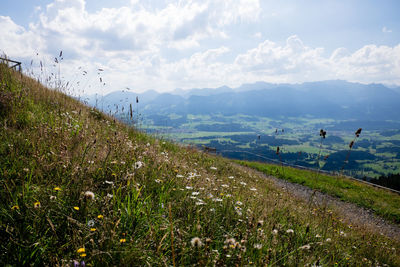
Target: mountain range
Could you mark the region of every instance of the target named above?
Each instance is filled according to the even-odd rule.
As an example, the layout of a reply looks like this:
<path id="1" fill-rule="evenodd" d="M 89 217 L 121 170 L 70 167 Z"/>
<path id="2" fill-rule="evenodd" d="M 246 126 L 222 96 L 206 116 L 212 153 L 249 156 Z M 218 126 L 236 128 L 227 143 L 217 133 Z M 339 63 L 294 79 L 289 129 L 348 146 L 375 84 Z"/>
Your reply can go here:
<path id="1" fill-rule="evenodd" d="M 355 83 L 339 80 L 329 80 L 331 81 L 310 82 L 299 84 L 274 84 L 262 82 L 258 82 L 251 84 L 245 84 L 237 88 L 232 88 L 225 86 L 217 88 L 209 88 L 185 90 L 180 89 L 167 93 L 161 93 L 151 90 L 139 94 L 128 91 L 116 91 L 101 97 L 94 95 L 86 97 L 88 104 L 107 111 L 115 112 L 128 111 L 131 103 L 135 112 L 138 108 L 140 113 L 149 115 L 154 114 L 214 114 L 233 115 L 238 114 L 262 116 L 273 118 L 282 117 L 299 117 L 310 116 L 316 118 L 328 118 L 342 120 L 360 119 L 365 120 L 398 120 L 400 113 L 400 97 L 399 88 L 390 88 L 380 84 L 366 84 Z M 140 101 L 136 104 L 136 96 Z"/>

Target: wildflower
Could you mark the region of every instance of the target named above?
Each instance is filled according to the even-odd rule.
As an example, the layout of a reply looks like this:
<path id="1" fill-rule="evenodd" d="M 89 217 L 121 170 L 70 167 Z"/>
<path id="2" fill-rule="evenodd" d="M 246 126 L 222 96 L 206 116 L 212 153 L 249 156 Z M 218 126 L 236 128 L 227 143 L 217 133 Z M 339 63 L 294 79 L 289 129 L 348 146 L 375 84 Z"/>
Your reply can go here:
<path id="1" fill-rule="evenodd" d="M 143 165 L 144 164 L 140 161 L 138 161 L 134 164 L 134 168 L 136 169 L 140 169 Z"/>
<path id="2" fill-rule="evenodd" d="M 100 214 L 100 215 L 97 216 L 98 219 L 103 219 L 104 217 L 104 216 Z"/>
<path id="3" fill-rule="evenodd" d="M 86 257 L 88 255 L 85 253 L 80 254 L 81 257 Z"/>
<path id="4" fill-rule="evenodd" d="M 73 207 L 74 210 L 79 211 L 80 208 L 77 206 Z"/>
<path id="5" fill-rule="evenodd" d="M 155 182 L 158 183 L 162 183 L 162 180 L 158 179 L 155 179 Z"/>
<path id="6" fill-rule="evenodd" d="M 318 238 L 320 238 L 322 236 L 318 234 L 317 233 L 315 237 Z"/>
<path id="7" fill-rule="evenodd" d="M 241 185 L 246 186 L 248 184 L 246 183 L 242 181 L 243 182 L 240 182 Z"/>
<path id="8" fill-rule="evenodd" d="M 326 242 L 331 242 L 331 238 L 328 238 L 327 237 Z"/>
<path id="9" fill-rule="evenodd" d="M 184 187 L 188 190 L 192 190 L 194 188 L 189 186 L 188 186 Z"/>
<path id="10" fill-rule="evenodd" d="M 249 191 L 257 191 L 257 189 L 253 187 L 249 189 L 251 190 Z"/>
<path id="11" fill-rule="evenodd" d="M 244 204 L 240 201 L 238 201 L 237 200 L 236 205 L 240 206 Z"/>
<path id="12" fill-rule="evenodd" d="M 57 191 L 61 191 L 61 188 L 59 187 L 55 187 L 54 190 Z"/>
<path id="13" fill-rule="evenodd" d="M 220 198 L 216 198 L 212 200 L 215 202 L 220 202 L 224 201 Z"/>
<path id="14" fill-rule="evenodd" d="M 295 233 L 294 232 L 294 230 L 292 229 L 288 229 L 286 232 L 286 233 L 291 234 Z"/>
<path id="15" fill-rule="evenodd" d="M 123 237 L 121 240 L 120 238 L 120 243 L 125 243 L 126 241 L 125 237 L 124 239 Z"/>
<path id="16" fill-rule="evenodd" d="M 273 229 L 271 233 L 274 235 L 277 235 L 278 234 L 278 230 L 277 229 Z"/>
<path id="17" fill-rule="evenodd" d="M 226 239 L 224 243 L 230 247 L 233 247 L 231 246 L 235 247 L 236 243 L 237 243 L 235 239 L 233 238 L 228 238 L 230 239 Z"/>
<path id="18" fill-rule="evenodd" d="M 259 220 L 257 223 L 257 227 L 259 227 L 263 226 L 264 222 L 263 220 Z"/>
<path id="19" fill-rule="evenodd" d="M 85 248 L 79 248 L 77 251 L 77 253 L 85 253 Z"/>
<path id="20" fill-rule="evenodd" d="M 185 176 L 178 174 L 175 176 L 178 178 L 183 178 Z"/>
<path id="21" fill-rule="evenodd" d="M 237 214 L 240 216 L 242 215 L 242 210 L 239 206 L 235 206 L 235 208 L 234 208 Z"/>
<path id="22" fill-rule="evenodd" d="M 41 203 L 38 201 L 34 203 L 34 208 L 40 208 L 41 207 Z"/>
<path id="23" fill-rule="evenodd" d="M 50 200 L 56 200 L 58 198 L 55 196 L 50 196 Z"/>
<path id="24" fill-rule="evenodd" d="M 195 196 L 199 195 L 199 192 L 192 192 L 192 195 Z"/>
<path id="25" fill-rule="evenodd" d="M 234 176 L 230 176 L 227 178 L 231 179 L 234 179 Z"/>
<path id="26" fill-rule="evenodd" d="M 203 244 L 200 238 L 196 237 L 195 237 L 191 239 L 191 246 L 197 248 L 199 248 L 203 246 Z"/>
<path id="27" fill-rule="evenodd" d="M 254 248 L 260 250 L 262 248 L 262 244 L 254 244 Z"/>
<path id="28" fill-rule="evenodd" d="M 215 210 L 216 209 L 212 208 L 211 207 L 210 212 L 215 212 Z"/>
<path id="29" fill-rule="evenodd" d="M 93 225 L 95 224 L 94 220 L 89 220 L 87 224 L 89 227 L 95 226 Z"/>
<path id="30" fill-rule="evenodd" d="M 107 181 L 106 179 L 105 183 L 109 185 L 114 185 L 114 182 L 110 181 Z"/>
<path id="31" fill-rule="evenodd" d="M 88 199 L 94 200 L 95 198 L 95 197 L 94 193 L 90 191 L 86 191 L 84 194 L 85 198 Z"/>
<path id="32" fill-rule="evenodd" d="M 90 228 L 91 233 L 92 232 L 95 232 L 96 230 L 96 228 Z"/>
<path id="33" fill-rule="evenodd" d="M 212 166 L 212 167 L 209 168 L 212 170 L 217 170 L 217 168 Z"/>
<path id="34" fill-rule="evenodd" d="M 107 193 L 107 198 L 111 198 L 109 199 L 113 198 L 113 195 L 109 193 Z"/>
<path id="35" fill-rule="evenodd" d="M 17 210 L 15 209 L 19 210 L 19 206 L 17 205 L 15 205 L 11 207 L 11 210 Z"/>
<path id="36" fill-rule="evenodd" d="M 29 172 L 29 169 L 28 168 L 24 168 L 22 169 L 26 172 Z"/>
<path id="37" fill-rule="evenodd" d="M 222 184 L 221 187 L 226 188 L 230 187 L 228 186 L 230 185 Z"/>
<path id="38" fill-rule="evenodd" d="M 195 203 L 196 206 L 205 205 L 205 201 L 204 203 L 203 201 L 199 199 L 199 201 Z"/>

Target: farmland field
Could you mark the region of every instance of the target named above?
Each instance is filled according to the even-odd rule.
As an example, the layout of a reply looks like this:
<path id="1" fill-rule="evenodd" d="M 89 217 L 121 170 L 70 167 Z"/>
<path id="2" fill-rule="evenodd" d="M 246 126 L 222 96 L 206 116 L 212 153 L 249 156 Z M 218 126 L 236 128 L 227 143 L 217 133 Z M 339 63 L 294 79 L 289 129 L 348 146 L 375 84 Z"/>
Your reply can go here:
<path id="1" fill-rule="evenodd" d="M 342 168 L 344 173 L 361 178 L 371 179 L 383 175 L 400 172 L 400 137 L 399 122 L 391 121 L 337 121 L 330 119 L 318 119 L 310 117 L 273 119 L 264 117 L 243 115 L 227 116 L 219 114 L 213 115 L 195 115 L 191 114 L 183 115 L 176 114 L 164 115 L 149 115 L 143 119 L 141 126 L 143 130 L 163 138 L 173 140 L 179 143 L 195 145 L 201 148 L 205 146 L 216 148 L 217 153 L 230 158 L 260 161 L 273 161 L 313 168 L 334 172 L 339 172 Z M 325 140 L 319 136 L 320 129 L 327 131 Z M 354 133 L 359 128 L 363 129 L 361 135 L 356 139 Z M 352 140 L 356 141 L 349 154 L 349 144 Z M 279 145 L 280 156 L 276 155 L 276 150 Z M 345 160 L 348 154 L 348 161 Z"/>

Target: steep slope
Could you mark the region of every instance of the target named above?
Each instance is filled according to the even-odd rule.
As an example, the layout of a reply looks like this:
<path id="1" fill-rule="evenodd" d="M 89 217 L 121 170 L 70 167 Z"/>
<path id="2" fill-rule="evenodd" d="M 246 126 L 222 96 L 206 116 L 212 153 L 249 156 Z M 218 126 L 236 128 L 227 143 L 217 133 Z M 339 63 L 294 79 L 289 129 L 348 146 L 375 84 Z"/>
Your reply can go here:
<path id="1" fill-rule="evenodd" d="M 175 265 L 179 266 L 194 265 L 326 265 L 400 265 L 399 243 L 369 231 L 343 223 L 339 215 L 324 205 L 308 204 L 275 187 L 272 183 L 237 167 L 228 160 L 203 154 L 195 150 L 152 138 L 125 126 L 111 118 L 57 91 L 44 88 L 32 79 L 20 75 L 0 64 L 0 217 L 0 265 L 63 265 L 82 264 L 98 266 L 107 265 Z"/>

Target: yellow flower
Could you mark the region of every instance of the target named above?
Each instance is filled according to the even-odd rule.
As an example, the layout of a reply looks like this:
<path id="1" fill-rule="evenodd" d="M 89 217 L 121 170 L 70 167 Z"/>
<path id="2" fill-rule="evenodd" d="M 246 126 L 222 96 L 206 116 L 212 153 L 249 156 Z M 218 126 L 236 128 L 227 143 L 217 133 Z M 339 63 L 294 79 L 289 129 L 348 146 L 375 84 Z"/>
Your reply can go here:
<path id="1" fill-rule="evenodd" d="M 122 239 L 120 239 L 120 243 L 125 243 L 126 241 L 126 239 L 124 238 Z"/>
<path id="2" fill-rule="evenodd" d="M 41 203 L 38 201 L 34 203 L 34 208 L 40 208 L 41 207 Z"/>
<path id="3" fill-rule="evenodd" d="M 77 253 L 84 253 L 85 252 L 85 248 L 79 248 L 77 251 Z"/>
<path id="4" fill-rule="evenodd" d="M 19 211 L 19 206 L 17 205 L 14 206 L 13 207 L 12 205 L 11 210 L 15 210 L 18 209 Z"/>
<path id="5" fill-rule="evenodd" d="M 86 253 L 83 253 L 79 255 L 82 257 L 86 257 Z"/>
<path id="6" fill-rule="evenodd" d="M 79 207 L 76 206 L 72 208 L 76 209 L 75 210 L 79 211 Z"/>
<path id="7" fill-rule="evenodd" d="M 98 219 L 103 219 L 104 217 L 104 216 L 100 214 L 100 215 L 97 216 Z"/>
<path id="8" fill-rule="evenodd" d="M 57 191 L 61 191 L 61 188 L 59 187 L 55 187 L 54 190 Z"/>
<path id="9" fill-rule="evenodd" d="M 91 233 L 92 232 L 96 231 L 96 228 L 90 228 Z"/>

